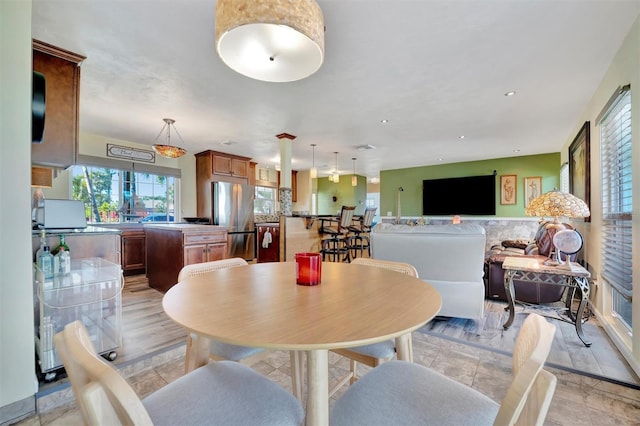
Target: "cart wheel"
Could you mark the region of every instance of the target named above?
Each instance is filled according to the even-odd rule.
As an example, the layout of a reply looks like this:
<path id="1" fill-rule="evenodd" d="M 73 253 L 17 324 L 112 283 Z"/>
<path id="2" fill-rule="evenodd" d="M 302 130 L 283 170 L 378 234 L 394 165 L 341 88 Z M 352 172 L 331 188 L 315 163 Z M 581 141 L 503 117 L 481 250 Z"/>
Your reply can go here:
<path id="1" fill-rule="evenodd" d="M 46 382 L 50 382 L 54 380 L 57 374 L 56 372 L 47 372 L 49 373 L 45 373 L 44 378 Z"/>
<path id="2" fill-rule="evenodd" d="M 106 356 L 106 358 L 110 361 L 114 361 L 117 357 L 117 353 L 114 351 L 110 351 Z"/>

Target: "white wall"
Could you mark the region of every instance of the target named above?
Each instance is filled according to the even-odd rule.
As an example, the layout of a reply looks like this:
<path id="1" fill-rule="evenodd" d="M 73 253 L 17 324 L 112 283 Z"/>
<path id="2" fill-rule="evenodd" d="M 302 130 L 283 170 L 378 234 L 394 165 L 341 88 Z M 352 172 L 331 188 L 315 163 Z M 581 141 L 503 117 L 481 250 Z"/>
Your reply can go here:
<path id="1" fill-rule="evenodd" d="M 633 177 L 633 197 L 634 201 L 633 214 L 633 250 L 637 253 L 640 241 L 640 151 L 639 147 L 640 133 L 640 18 L 638 18 L 615 56 L 600 85 L 596 90 L 583 115 L 575 125 L 574 131 L 569 136 L 561 152 L 562 163 L 568 161 L 568 148 L 585 121 L 590 121 L 591 199 L 591 222 L 571 221 L 585 237 L 585 258 L 590 265 L 592 273 L 599 283 L 593 301 L 598 312 L 604 315 L 599 319 L 637 373 L 640 374 L 640 257 L 636 255 L 633 259 L 633 280 L 635 284 L 633 298 L 633 327 L 635 331 L 633 339 L 607 314 L 608 298 L 600 277 L 602 260 L 601 255 L 601 226 L 602 216 L 601 212 L 600 137 L 596 119 L 617 87 L 630 83 L 632 92 Z"/>
<path id="2" fill-rule="evenodd" d="M 312 206 L 312 189 L 313 179 L 311 179 L 309 170 L 302 170 L 297 172 L 296 181 L 296 190 L 297 201 L 292 204 L 292 211 L 304 211 L 311 212 Z"/>
<path id="3" fill-rule="evenodd" d="M 0 423 L 4 423 L 18 414 L 34 410 L 35 376 L 33 313 L 30 204 L 31 122 L 31 82 L 32 78 L 31 49 L 31 0 L 0 1 L 0 117 L 0 239 L 4 247 L 0 261 Z"/>

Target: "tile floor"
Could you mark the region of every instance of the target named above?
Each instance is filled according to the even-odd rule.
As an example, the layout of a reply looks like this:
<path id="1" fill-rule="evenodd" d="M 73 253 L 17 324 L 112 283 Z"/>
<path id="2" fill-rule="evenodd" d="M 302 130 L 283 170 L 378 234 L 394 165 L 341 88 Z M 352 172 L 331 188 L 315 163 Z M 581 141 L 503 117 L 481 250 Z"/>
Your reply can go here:
<path id="1" fill-rule="evenodd" d="M 630 388 L 555 369 L 548 368 L 558 379 L 558 384 L 545 425 L 640 425 L 640 391 Z M 460 382 L 473 387 L 497 401 L 502 399 L 511 380 L 511 357 L 417 332 L 413 335 L 414 361 L 434 369 Z M 183 345 L 163 354 L 157 355 L 155 359 L 120 368 L 122 372 L 141 398 L 181 376 L 184 368 Z M 49 410 L 39 403 L 41 413 L 21 421 L 18 425 L 35 426 L 63 426 L 82 425 L 82 420 L 67 388 L 67 397 L 72 400 Z M 288 353 L 279 351 L 271 354 L 251 367 L 288 389 L 291 389 Z M 330 386 L 347 372 L 348 361 L 330 352 Z M 330 405 L 346 390 L 346 385 L 331 398 Z M 361 367 L 364 374 L 368 367 Z"/>

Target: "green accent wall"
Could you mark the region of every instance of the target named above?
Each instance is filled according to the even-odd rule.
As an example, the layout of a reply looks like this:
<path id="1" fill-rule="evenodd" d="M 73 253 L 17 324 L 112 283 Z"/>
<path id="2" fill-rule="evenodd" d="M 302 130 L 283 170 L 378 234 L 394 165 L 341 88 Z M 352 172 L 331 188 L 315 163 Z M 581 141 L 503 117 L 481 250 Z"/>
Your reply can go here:
<path id="1" fill-rule="evenodd" d="M 353 175 L 341 175 L 338 183 L 334 183 L 325 178 L 317 178 L 317 192 L 318 214 L 323 215 L 338 213 L 343 205 L 356 207 L 355 214 L 359 215 L 364 213 L 367 191 L 367 186 L 366 177 L 357 175 L 358 180 L 358 184 L 355 188 L 351 184 L 351 179 Z M 333 199 L 334 195 L 337 199 L 334 203 Z"/>
<path id="2" fill-rule="evenodd" d="M 401 216 L 422 216 L 422 180 L 431 179 L 488 175 L 496 171 L 496 217 L 524 217 L 524 177 L 542 176 L 542 194 L 559 187 L 560 153 L 552 153 L 538 155 L 502 158 L 489 160 L 467 162 L 380 171 L 380 216 L 386 216 L 388 212 L 392 212 L 392 216 L 397 215 L 397 196 L 399 186 L 405 190 L 401 193 Z M 500 175 L 517 175 L 517 186 L 516 190 L 517 204 L 513 205 L 500 205 Z"/>

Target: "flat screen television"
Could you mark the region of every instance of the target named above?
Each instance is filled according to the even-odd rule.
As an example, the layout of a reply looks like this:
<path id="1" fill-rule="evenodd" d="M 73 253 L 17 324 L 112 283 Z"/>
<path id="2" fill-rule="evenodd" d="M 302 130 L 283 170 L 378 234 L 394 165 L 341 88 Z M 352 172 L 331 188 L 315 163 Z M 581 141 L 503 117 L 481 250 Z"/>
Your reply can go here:
<path id="1" fill-rule="evenodd" d="M 423 181 L 423 215 L 496 215 L 496 176 L 491 175 L 435 179 Z"/>

